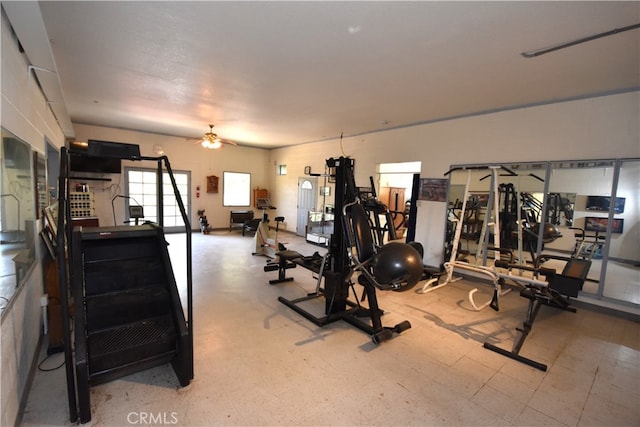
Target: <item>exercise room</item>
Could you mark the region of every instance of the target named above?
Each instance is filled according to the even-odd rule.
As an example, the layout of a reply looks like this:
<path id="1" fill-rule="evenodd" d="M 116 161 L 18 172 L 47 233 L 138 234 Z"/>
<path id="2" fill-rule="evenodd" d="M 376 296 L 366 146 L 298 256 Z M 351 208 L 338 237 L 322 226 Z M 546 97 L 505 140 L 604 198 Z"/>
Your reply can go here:
<path id="1" fill-rule="evenodd" d="M 564 2 L 181 2 L 2 2 L 0 187 L 1 425 L 26 426 L 211 426 L 640 426 L 640 1 Z"/>

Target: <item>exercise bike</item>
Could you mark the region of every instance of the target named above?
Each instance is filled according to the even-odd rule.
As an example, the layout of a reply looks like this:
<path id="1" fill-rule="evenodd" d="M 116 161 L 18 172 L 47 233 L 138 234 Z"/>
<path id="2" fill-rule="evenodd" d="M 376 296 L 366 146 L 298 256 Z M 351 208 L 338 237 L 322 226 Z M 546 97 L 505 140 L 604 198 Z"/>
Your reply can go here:
<path id="1" fill-rule="evenodd" d="M 286 247 L 278 242 L 278 234 L 279 224 L 284 221 L 284 217 L 281 216 L 275 217 L 276 225 L 275 237 L 271 238 L 269 228 L 269 220 L 267 212 L 267 209 L 275 210 L 276 208 L 272 206 L 269 199 L 257 199 L 257 207 L 262 210 L 262 218 L 258 226 L 254 235 L 254 240 L 255 250 L 251 255 L 262 255 L 272 259 L 276 257 L 278 252 L 282 250 L 286 250 Z"/>

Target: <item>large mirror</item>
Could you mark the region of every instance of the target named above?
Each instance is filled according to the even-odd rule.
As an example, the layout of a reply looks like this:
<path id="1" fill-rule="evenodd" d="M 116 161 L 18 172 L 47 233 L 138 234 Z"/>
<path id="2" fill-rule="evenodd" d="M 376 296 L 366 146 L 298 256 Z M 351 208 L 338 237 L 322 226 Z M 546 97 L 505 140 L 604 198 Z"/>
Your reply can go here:
<path id="1" fill-rule="evenodd" d="M 601 291 L 604 296 L 640 305 L 640 173 L 640 160 L 621 161 L 616 178 L 615 195 L 615 202 L 614 206 L 606 205 L 610 208 L 611 220 L 610 244 L 607 258 L 606 273 L 606 282 Z"/>
<path id="2" fill-rule="evenodd" d="M 547 162 L 504 165 L 497 178 L 499 191 L 500 247 L 511 249 L 518 262 L 528 263 L 541 253 L 592 260 L 582 291 L 582 295 L 636 305 L 640 303 L 640 159 Z M 452 241 L 454 225 L 462 215 L 463 226 L 460 241 L 457 247 L 459 257 L 466 257 L 469 262 L 487 265 L 486 256 L 478 260 L 478 254 L 483 254 L 482 242 L 496 243 L 495 237 L 483 240 L 482 231 L 492 233 L 493 228 L 486 225 L 495 221 L 495 215 L 485 216 L 493 209 L 490 200 L 491 187 L 488 172 L 475 165 L 456 166 L 458 170 L 450 174 L 449 207 L 449 221 L 448 242 Z M 542 266 L 562 270 L 562 261 L 554 266 L 555 259 L 547 259 Z M 469 188 L 465 213 L 460 212 L 467 180 Z M 445 256 L 448 262 L 451 246 Z"/>
<path id="3" fill-rule="evenodd" d="M 554 162 L 550 165 L 552 171 L 549 188 L 550 192 L 557 193 L 575 193 L 574 216 L 571 224 L 558 224 L 563 236 L 548 248 L 561 254 L 591 259 L 592 263 L 582 291 L 591 294 L 597 294 L 602 277 L 603 257 L 603 250 L 607 244 L 606 226 L 601 229 L 597 224 L 605 223 L 608 216 L 608 207 L 604 208 L 604 200 L 610 199 L 613 181 L 615 161 L 595 161 L 591 162 Z M 601 208 L 594 205 L 602 201 Z"/>
<path id="4" fill-rule="evenodd" d="M 1 132 L 2 142 L 0 146 L 0 257 L 1 261 L 0 274 L 0 305 L 3 315 L 17 289 L 23 282 L 35 262 L 35 215 L 33 167 L 32 162 L 33 157 L 30 145 L 21 140 L 3 128 Z"/>
<path id="5" fill-rule="evenodd" d="M 448 262 L 453 248 L 456 226 L 462 220 L 461 230 L 456 251 L 456 258 L 479 265 L 488 265 L 487 257 L 496 256 L 487 248 L 498 246 L 512 253 L 516 261 L 523 263 L 530 262 L 537 251 L 540 222 L 546 220 L 542 208 L 542 197 L 546 172 L 546 163 L 540 164 L 508 164 L 477 166 L 454 167 L 450 177 L 448 220 L 447 232 L 448 250 L 444 255 Z M 465 188 L 467 196 L 465 204 Z"/>

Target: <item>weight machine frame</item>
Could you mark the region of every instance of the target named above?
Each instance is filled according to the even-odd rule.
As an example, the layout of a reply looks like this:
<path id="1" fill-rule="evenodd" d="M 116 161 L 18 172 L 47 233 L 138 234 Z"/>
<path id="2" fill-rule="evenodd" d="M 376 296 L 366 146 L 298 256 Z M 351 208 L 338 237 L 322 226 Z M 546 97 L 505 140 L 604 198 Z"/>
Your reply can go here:
<path id="1" fill-rule="evenodd" d="M 364 286 L 369 307 L 365 309 L 359 303 L 349 300 L 349 289 L 354 290 L 350 278 L 353 274 L 350 259 L 350 243 L 344 214 L 336 217 L 336 222 L 326 257 L 323 261 L 322 271 L 319 272 L 318 285 L 315 292 L 303 297 L 290 300 L 283 297 L 277 297 L 279 301 L 317 326 L 323 327 L 338 320 L 342 320 L 370 335 L 375 345 L 392 337 L 393 332 L 400 333 L 411 326 L 409 322 L 405 321 L 393 327 L 382 327 L 381 318 L 383 311 L 378 307 L 376 292 L 374 286 Z M 334 208 L 336 212 L 344 213 L 347 205 L 356 201 L 359 193 L 353 176 L 354 160 L 347 157 L 327 159 L 327 167 L 335 170 L 335 196 Z M 325 298 L 324 316 L 317 316 L 301 307 L 302 303 L 316 299 L 321 297 Z M 319 287 L 321 278 L 324 277 L 324 288 Z M 362 319 L 369 317 L 371 324 Z"/>
<path id="2" fill-rule="evenodd" d="M 496 267 L 505 268 L 509 271 L 498 275 L 503 278 L 508 278 L 523 287 L 520 293 L 522 297 L 529 299 L 526 317 L 521 328 L 515 328 L 521 335 L 515 340 L 511 350 L 507 350 L 486 341 L 482 344 L 484 348 L 543 371 L 547 371 L 547 365 L 520 355 L 521 349 L 533 326 L 541 306 L 545 305 L 569 312 L 576 313 L 577 309 L 570 305 L 569 297 L 576 297 L 582 288 L 591 265 L 591 260 L 573 258 L 551 255 L 540 255 L 534 262 L 534 267 L 500 261 L 496 261 Z M 554 259 L 567 261 L 563 271 L 559 274 L 553 269 L 541 268 L 540 263 L 549 259 Z M 532 278 L 512 274 L 514 269 L 533 272 Z M 544 276 L 545 280 L 537 279 L 540 275 Z"/>
<path id="3" fill-rule="evenodd" d="M 467 176 L 461 210 L 460 217 L 454 220 L 456 224 L 452 250 L 449 261 L 444 263 L 446 278 L 443 282 L 429 287 L 434 281 L 429 281 L 423 287 L 421 293 L 428 293 L 461 279 L 453 277 L 454 270 L 458 269 L 484 275 L 489 278 L 493 285 L 494 291 L 491 299 L 481 304 L 475 303 L 474 294 L 478 291 L 477 287 L 468 292 L 468 299 L 471 305 L 477 312 L 489 306 L 494 310 L 499 312 L 499 297 L 508 294 L 512 289 L 502 289 L 503 281 L 496 269 L 482 265 L 473 265 L 457 260 L 458 245 L 460 241 L 465 211 L 470 193 L 471 176 L 472 170 L 489 170 L 491 179 L 488 207 L 483 223 L 476 260 L 481 256 L 485 265 L 487 256 L 486 250 L 494 250 L 495 261 L 500 259 L 499 189 L 498 184 L 498 173 L 501 169 L 511 176 L 516 176 L 516 173 L 501 165 L 485 166 L 455 167 L 446 172 L 445 176 L 459 170 L 467 171 Z M 494 246 L 489 248 L 488 241 L 489 236 L 486 231 L 490 227 L 494 228 Z M 488 222 L 493 214 L 496 221 Z"/>

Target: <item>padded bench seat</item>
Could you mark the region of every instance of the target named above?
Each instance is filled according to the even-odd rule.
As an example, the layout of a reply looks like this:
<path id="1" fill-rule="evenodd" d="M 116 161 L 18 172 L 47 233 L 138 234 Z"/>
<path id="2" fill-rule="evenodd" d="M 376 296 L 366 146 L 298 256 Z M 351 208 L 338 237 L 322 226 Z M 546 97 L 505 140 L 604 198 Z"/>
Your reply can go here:
<path id="1" fill-rule="evenodd" d="M 230 213 L 230 218 L 229 231 L 232 231 L 232 229 L 236 228 L 244 230 L 245 223 L 253 219 L 254 217 L 254 210 L 244 210 L 240 211 L 236 210 L 232 210 Z"/>

